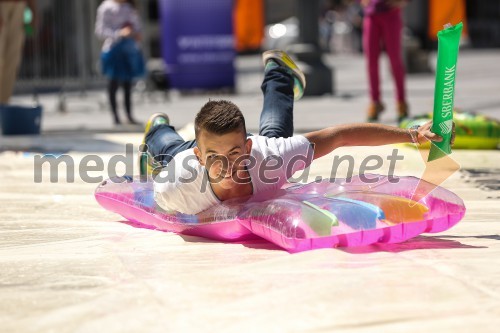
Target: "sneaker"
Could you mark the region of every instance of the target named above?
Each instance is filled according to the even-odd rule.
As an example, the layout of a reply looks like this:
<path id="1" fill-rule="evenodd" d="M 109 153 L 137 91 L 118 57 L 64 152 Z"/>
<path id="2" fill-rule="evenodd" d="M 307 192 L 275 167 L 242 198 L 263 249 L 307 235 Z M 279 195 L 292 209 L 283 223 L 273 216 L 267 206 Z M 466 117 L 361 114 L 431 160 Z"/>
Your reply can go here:
<path id="1" fill-rule="evenodd" d="M 299 100 L 303 96 L 304 90 L 306 87 L 306 82 L 305 77 L 303 73 L 295 63 L 289 56 L 288 54 L 283 51 L 279 50 L 270 50 L 265 52 L 261 55 L 265 66 L 271 60 L 275 61 L 276 63 L 289 69 L 292 73 L 294 77 L 294 99 Z"/>
<path id="2" fill-rule="evenodd" d="M 384 111 L 385 107 L 381 102 L 372 102 L 368 108 L 367 117 L 367 121 L 370 122 L 374 122 L 378 121 L 379 117 L 380 114 Z"/>
<path id="3" fill-rule="evenodd" d="M 146 124 L 145 128 L 144 137 L 139 150 L 140 155 L 138 160 L 139 164 L 139 170 L 140 176 L 146 177 L 155 173 L 155 170 L 160 170 L 162 165 L 156 161 L 155 162 L 154 156 L 151 155 L 147 148 L 146 142 L 146 137 L 149 132 L 155 127 L 163 124 L 168 125 L 170 124 L 169 118 L 166 114 L 162 113 L 156 113 L 151 116 Z"/>

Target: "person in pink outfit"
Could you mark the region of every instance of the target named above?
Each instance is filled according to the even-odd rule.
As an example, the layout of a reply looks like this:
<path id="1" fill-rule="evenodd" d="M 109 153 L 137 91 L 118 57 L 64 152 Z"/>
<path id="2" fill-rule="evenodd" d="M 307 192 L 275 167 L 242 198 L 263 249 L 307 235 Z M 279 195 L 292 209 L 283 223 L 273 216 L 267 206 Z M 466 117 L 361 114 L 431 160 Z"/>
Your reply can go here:
<path id="1" fill-rule="evenodd" d="M 407 0 L 362 0 L 361 2 L 364 8 L 363 31 L 363 47 L 367 63 L 370 93 L 371 102 L 368 109 L 367 120 L 371 122 L 377 121 L 381 112 L 384 111 L 385 107 L 381 100 L 380 91 L 379 66 L 379 55 L 384 48 L 389 58 L 396 89 L 396 104 L 399 120 L 408 116 L 408 105 L 406 101 L 405 90 L 405 70 L 402 57 L 402 25 L 401 8 L 406 4 Z"/>

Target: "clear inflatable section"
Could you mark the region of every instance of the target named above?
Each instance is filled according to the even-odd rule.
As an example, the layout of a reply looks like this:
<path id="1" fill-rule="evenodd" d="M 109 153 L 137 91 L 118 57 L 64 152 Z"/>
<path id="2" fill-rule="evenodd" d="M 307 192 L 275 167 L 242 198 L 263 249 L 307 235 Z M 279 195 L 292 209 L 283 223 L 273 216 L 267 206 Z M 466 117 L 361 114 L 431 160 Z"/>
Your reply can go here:
<path id="1" fill-rule="evenodd" d="M 162 209 L 155 203 L 152 179 L 120 177 L 104 181 L 96 190 L 96 198 L 103 207 L 141 225 L 161 230 L 189 234 L 222 240 L 239 240 L 254 236 L 262 237 L 292 252 L 321 247 L 366 245 L 378 242 L 400 242 L 424 232 L 437 232 L 445 230 L 457 223 L 465 213 L 463 201 L 452 192 L 414 177 L 390 178 L 378 175 L 365 175 L 344 179 L 338 179 L 306 184 L 289 184 L 276 193 L 268 193 L 263 195 L 226 201 L 196 215 L 188 215 Z"/>
<path id="2" fill-rule="evenodd" d="M 166 211 L 156 204 L 154 197 L 153 180 L 150 178 L 132 177 L 124 176 L 122 177 L 116 177 L 105 181 L 100 184 L 96 191 L 96 196 L 107 198 L 121 204 L 140 209 L 165 221 L 190 225 L 196 225 L 202 223 L 209 223 L 229 221 L 235 219 L 237 215 L 237 207 L 233 207 L 225 205 L 217 205 L 206 211 L 196 215 L 183 214 L 175 211 Z"/>

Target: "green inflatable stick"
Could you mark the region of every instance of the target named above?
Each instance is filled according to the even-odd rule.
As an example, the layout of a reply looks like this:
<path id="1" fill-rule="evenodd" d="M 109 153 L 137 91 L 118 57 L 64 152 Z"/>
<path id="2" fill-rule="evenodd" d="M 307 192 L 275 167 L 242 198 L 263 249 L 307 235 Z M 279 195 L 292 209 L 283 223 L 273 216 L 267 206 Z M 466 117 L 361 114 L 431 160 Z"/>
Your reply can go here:
<path id="1" fill-rule="evenodd" d="M 455 77 L 460 38 L 463 26 L 461 22 L 458 25 L 447 27 L 437 33 L 438 41 L 438 50 L 433 113 L 433 120 L 432 131 L 444 138 L 442 142 L 432 142 L 430 151 L 428 161 L 433 161 L 451 153 L 451 141 L 453 121 L 453 113 L 455 86 Z"/>

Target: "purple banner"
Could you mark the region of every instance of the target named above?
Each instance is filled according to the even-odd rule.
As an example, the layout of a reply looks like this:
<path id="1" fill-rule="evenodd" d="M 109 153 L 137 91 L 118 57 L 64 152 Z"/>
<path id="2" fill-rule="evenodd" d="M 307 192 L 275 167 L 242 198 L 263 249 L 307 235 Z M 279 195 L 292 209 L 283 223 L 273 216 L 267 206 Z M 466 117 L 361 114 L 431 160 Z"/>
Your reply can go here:
<path id="1" fill-rule="evenodd" d="M 233 0 L 160 0 L 161 30 L 162 51 L 164 60 L 168 67 L 172 87 L 180 89 L 213 89 L 225 87 L 234 88 L 235 80 L 234 60 L 235 56 L 234 41 L 232 20 Z"/>

